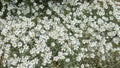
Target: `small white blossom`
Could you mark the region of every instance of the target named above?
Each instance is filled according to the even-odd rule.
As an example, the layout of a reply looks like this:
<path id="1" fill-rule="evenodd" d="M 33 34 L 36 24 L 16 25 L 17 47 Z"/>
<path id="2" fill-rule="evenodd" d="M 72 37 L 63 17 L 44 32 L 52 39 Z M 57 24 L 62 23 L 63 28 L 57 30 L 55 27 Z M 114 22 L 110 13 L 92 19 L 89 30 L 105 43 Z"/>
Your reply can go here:
<path id="1" fill-rule="evenodd" d="M 59 59 L 59 57 L 57 56 L 53 58 L 54 61 L 58 61 Z"/>
<path id="2" fill-rule="evenodd" d="M 120 43 L 120 38 L 116 37 L 114 39 L 113 37 L 113 42 L 118 45 L 119 41 Z"/>
<path id="3" fill-rule="evenodd" d="M 64 61 L 69 62 L 70 62 L 70 59 L 68 58 Z"/>
<path id="4" fill-rule="evenodd" d="M 76 61 L 80 62 L 82 58 L 84 55 L 85 54 L 81 53 L 77 55 L 79 56 L 76 57 Z"/>
<path id="5" fill-rule="evenodd" d="M 51 11 L 48 9 L 47 8 L 46 14 L 47 14 L 51 15 Z"/>
<path id="6" fill-rule="evenodd" d="M 93 53 L 89 55 L 92 57 L 90 58 L 94 58 L 95 56 L 95 54 Z"/>
<path id="7" fill-rule="evenodd" d="M 18 3 L 18 0 L 14 0 L 10 1 L 1 0 L 0 5 L 1 3 L 0 20 L 0 57 L 4 59 L 2 59 L 3 65 L 5 67 L 12 68 L 16 67 L 17 68 L 33 68 L 38 67 L 42 68 L 44 67 L 51 68 L 59 66 L 61 63 L 61 61 L 66 63 L 65 65 L 73 67 L 71 68 L 76 68 L 95 67 L 95 65 L 98 65 L 100 67 L 107 67 L 105 63 L 106 63 L 106 59 L 108 64 L 112 62 L 118 62 L 120 59 L 119 57 L 120 53 L 120 49 L 119 45 L 120 41 L 120 27 L 118 17 L 119 19 L 119 13 L 118 9 L 115 5 L 115 3 L 111 0 L 94 0 L 89 3 L 88 1 L 80 0 L 65 0 L 61 1 L 61 4 L 56 1 L 39 0 L 39 1 L 35 0 L 25 1 L 25 0 Z M 95 61 L 103 61 L 98 63 L 92 61 L 95 57 Z M 113 64 L 109 66 L 112 67 L 116 64 Z M 58 62 L 58 64 L 57 64 L 53 62 Z M 73 65 L 74 61 L 76 63 Z M 93 63 L 88 63 L 91 62 Z"/>
<path id="8" fill-rule="evenodd" d="M 81 66 L 81 68 L 85 68 L 83 63 Z"/>
<path id="9" fill-rule="evenodd" d="M 105 61 L 105 56 L 102 56 L 102 60 Z"/>
<path id="10" fill-rule="evenodd" d="M 55 45 L 54 41 L 53 43 L 52 41 L 51 46 L 53 46 L 54 48 Z"/>

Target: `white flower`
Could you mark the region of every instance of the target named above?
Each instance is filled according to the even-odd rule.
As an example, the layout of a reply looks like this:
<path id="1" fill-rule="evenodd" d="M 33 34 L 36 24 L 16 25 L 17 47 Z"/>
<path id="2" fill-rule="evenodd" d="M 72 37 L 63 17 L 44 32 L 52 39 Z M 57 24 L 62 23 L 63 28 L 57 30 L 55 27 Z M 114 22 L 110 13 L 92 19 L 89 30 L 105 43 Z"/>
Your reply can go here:
<path id="1" fill-rule="evenodd" d="M 79 45 L 75 44 L 74 45 L 74 50 L 78 50 L 80 43 Z"/>
<path id="2" fill-rule="evenodd" d="M 19 35 L 21 31 L 20 30 L 16 30 L 15 33 L 15 35 L 19 36 Z"/>
<path id="3" fill-rule="evenodd" d="M 50 29 L 50 25 L 48 24 L 47 24 L 44 26 L 46 30 L 49 30 Z"/>
<path id="4" fill-rule="evenodd" d="M 37 17 L 38 15 L 38 13 L 34 13 L 34 16 Z"/>
<path id="5" fill-rule="evenodd" d="M 120 38 L 116 37 L 114 39 L 113 37 L 113 42 L 118 45 L 119 41 L 120 43 Z"/>
<path id="6" fill-rule="evenodd" d="M 9 61 L 11 63 L 9 64 L 16 65 L 18 61 L 19 60 L 11 58 Z"/>
<path id="7" fill-rule="evenodd" d="M 109 14 L 112 15 L 114 13 L 111 11 L 109 11 Z"/>
<path id="8" fill-rule="evenodd" d="M 112 43 L 108 43 L 107 42 L 106 49 L 108 52 L 111 48 L 112 50 L 113 45 L 112 47 Z"/>
<path id="9" fill-rule="evenodd" d="M 30 38 L 31 36 L 32 38 L 35 37 L 35 33 L 33 31 L 29 31 Z"/>
<path id="10" fill-rule="evenodd" d="M 80 62 L 84 55 L 83 53 L 79 53 L 77 57 L 76 56 L 76 61 Z"/>
<path id="11" fill-rule="evenodd" d="M 85 15 L 83 15 L 83 18 L 86 19 L 88 17 Z"/>
<path id="12" fill-rule="evenodd" d="M 105 56 L 102 56 L 102 60 L 105 61 Z"/>
<path id="13" fill-rule="evenodd" d="M 97 13 L 97 14 L 101 16 L 105 15 L 105 13 L 104 9 L 100 9 L 102 10 L 98 10 Z"/>
<path id="14" fill-rule="evenodd" d="M 29 46 L 25 44 L 23 47 L 23 48 L 25 51 L 29 49 Z"/>
<path id="15" fill-rule="evenodd" d="M 0 12 L 0 16 L 4 15 L 3 14 L 3 12 Z"/>
<path id="16" fill-rule="evenodd" d="M 42 10 L 44 7 L 43 5 L 39 5 L 39 6 Z"/>
<path id="17" fill-rule="evenodd" d="M 37 10 L 38 12 L 39 8 L 38 6 L 37 6 L 35 6 L 35 10 Z"/>
<path id="18" fill-rule="evenodd" d="M 17 68 L 26 68 L 28 67 L 23 64 L 18 64 Z"/>
<path id="19" fill-rule="evenodd" d="M 107 33 L 108 35 L 108 36 L 112 37 L 116 35 L 116 32 L 115 31 L 112 31 Z"/>
<path id="20" fill-rule="evenodd" d="M 59 57 L 57 56 L 55 57 L 53 57 L 54 62 L 55 61 L 58 61 L 59 59 Z"/>
<path id="21" fill-rule="evenodd" d="M 29 36 L 24 36 L 21 38 L 24 43 L 29 42 L 31 40 Z"/>
<path id="22" fill-rule="evenodd" d="M 51 15 L 51 11 L 48 9 L 47 8 L 46 14 Z"/>
<path id="23" fill-rule="evenodd" d="M 30 2 L 34 2 L 34 0 L 30 0 Z"/>
<path id="24" fill-rule="evenodd" d="M 102 19 L 106 21 L 110 20 L 108 18 L 108 17 L 103 16 Z"/>
<path id="25" fill-rule="evenodd" d="M 95 56 L 95 54 L 93 53 L 89 55 L 92 57 L 90 58 L 94 58 Z"/>
<path id="26" fill-rule="evenodd" d="M 81 66 L 81 68 L 85 68 L 83 63 Z"/>
<path id="27" fill-rule="evenodd" d="M 1 48 L 0 51 L 0 56 L 1 56 L 3 52 Z"/>
<path id="28" fill-rule="evenodd" d="M 102 36 L 98 35 L 96 35 L 96 39 L 101 40 L 102 40 Z"/>
<path id="29" fill-rule="evenodd" d="M 19 11 L 17 11 L 17 14 L 20 15 L 22 13 Z"/>
<path id="30" fill-rule="evenodd" d="M 91 65 L 87 64 L 84 66 L 88 67 Z"/>
<path id="31" fill-rule="evenodd" d="M 103 24 L 105 22 L 100 18 L 99 18 L 97 23 L 99 24 Z"/>
<path id="32" fill-rule="evenodd" d="M 37 25 L 35 28 L 35 30 L 40 31 L 40 29 L 43 27 L 41 25 Z"/>
<path id="33" fill-rule="evenodd" d="M 22 13 L 26 15 L 26 14 L 30 12 L 30 8 L 29 7 L 25 8 L 23 11 L 22 9 Z"/>
<path id="34" fill-rule="evenodd" d="M 99 51 L 100 52 L 103 54 L 105 53 L 105 50 L 103 46 L 100 46 Z"/>
<path id="35" fill-rule="evenodd" d="M 16 42 L 13 42 L 12 45 L 15 49 L 17 46 L 18 46 Z"/>
<path id="36" fill-rule="evenodd" d="M 61 60 L 65 59 L 65 56 L 59 56 L 59 59 L 63 59 Z"/>
<path id="37" fill-rule="evenodd" d="M 114 20 L 114 17 L 112 16 L 110 16 L 110 20 Z"/>
<path id="38" fill-rule="evenodd" d="M 54 47 L 55 45 L 54 41 L 53 43 L 52 41 L 51 46 Z"/>
<path id="39" fill-rule="evenodd" d="M 65 54 L 62 52 L 58 52 L 59 57 L 60 56 L 63 56 Z"/>
<path id="40" fill-rule="evenodd" d="M 35 13 L 36 11 L 33 7 L 32 9 L 32 13 Z"/>
<path id="41" fill-rule="evenodd" d="M 32 62 L 34 64 L 38 64 L 39 59 L 35 58 Z"/>
<path id="42" fill-rule="evenodd" d="M 64 61 L 69 62 L 70 62 L 70 59 L 68 58 Z"/>
<path id="43" fill-rule="evenodd" d="M 92 33 L 94 30 L 93 29 L 88 27 L 87 31 L 88 33 Z"/>
<path id="44" fill-rule="evenodd" d="M 120 38 L 120 31 L 119 29 L 117 34 Z"/>
<path id="45" fill-rule="evenodd" d="M 8 31 L 8 29 L 4 28 L 1 33 L 2 34 L 6 36 Z"/>
<path id="46" fill-rule="evenodd" d="M 80 27 L 82 29 L 84 29 L 86 24 L 83 23 L 83 25 L 81 22 Z"/>
<path id="47" fill-rule="evenodd" d="M 15 7 L 11 4 L 10 4 L 7 9 L 10 10 L 11 10 Z"/>
<path id="48" fill-rule="evenodd" d="M 107 9 L 108 9 L 108 6 L 106 2 L 104 2 L 103 5 L 104 8 Z"/>
<path id="49" fill-rule="evenodd" d="M 22 42 L 18 42 L 18 47 L 20 47 L 24 44 Z"/>
<path id="50" fill-rule="evenodd" d="M 89 40 L 82 40 L 83 45 L 84 44 L 89 43 Z"/>
<path id="51" fill-rule="evenodd" d="M 36 48 L 32 48 L 30 51 L 31 56 L 32 55 L 36 53 Z"/>
<path id="52" fill-rule="evenodd" d="M 89 44 L 90 47 L 95 47 L 97 44 L 96 40 L 95 42 L 90 42 L 90 46 Z"/>
<path id="53" fill-rule="evenodd" d="M 6 59 L 10 56 L 8 54 L 4 54 L 4 58 Z"/>

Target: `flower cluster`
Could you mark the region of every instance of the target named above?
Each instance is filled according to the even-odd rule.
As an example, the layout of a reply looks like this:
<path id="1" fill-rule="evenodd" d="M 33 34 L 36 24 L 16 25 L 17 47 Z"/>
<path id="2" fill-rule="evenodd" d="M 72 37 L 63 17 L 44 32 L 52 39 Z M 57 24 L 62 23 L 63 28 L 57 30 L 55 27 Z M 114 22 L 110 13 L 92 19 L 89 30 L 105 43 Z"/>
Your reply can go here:
<path id="1" fill-rule="evenodd" d="M 35 1 L 37 0 L 25 0 L 18 2 L 18 0 L 12 0 L 9 2 L 7 2 L 3 0 L 2 2 L 2 6 L 3 6 L 0 12 L 0 56 L 3 57 L 3 62 L 2 60 L 3 67 L 14 68 L 54 68 L 52 67 L 61 68 L 70 68 L 68 67 L 77 68 L 105 68 L 114 67 L 119 63 L 120 59 L 120 23 L 116 17 L 116 7 L 113 1 L 111 0 L 95 0 L 91 3 L 90 3 L 86 1 L 82 3 L 77 0 L 63 0 L 62 4 L 60 3 L 55 2 L 55 3 L 52 1 L 48 1 L 47 5 L 46 5 L 41 2 L 42 0 L 38 2 Z"/>

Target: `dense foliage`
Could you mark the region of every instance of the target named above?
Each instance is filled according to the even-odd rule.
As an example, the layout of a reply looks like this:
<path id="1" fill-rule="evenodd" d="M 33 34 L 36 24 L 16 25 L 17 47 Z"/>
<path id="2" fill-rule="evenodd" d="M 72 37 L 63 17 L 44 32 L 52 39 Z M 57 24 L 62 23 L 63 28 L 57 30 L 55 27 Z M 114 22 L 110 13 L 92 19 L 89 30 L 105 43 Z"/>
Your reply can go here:
<path id="1" fill-rule="evenodd" d="M 78 0 L 2 0 L 0 3 L 0 54 L 1 60 L 0 58 L 0 63 L 1 67 L 12 68 L 66 68 L 115 68 L 120 67 L 120 22 L 117 20 L 116 15 L 116 7 L 114 1 L 110 0 L 84 0 L 86 1 Z"/>

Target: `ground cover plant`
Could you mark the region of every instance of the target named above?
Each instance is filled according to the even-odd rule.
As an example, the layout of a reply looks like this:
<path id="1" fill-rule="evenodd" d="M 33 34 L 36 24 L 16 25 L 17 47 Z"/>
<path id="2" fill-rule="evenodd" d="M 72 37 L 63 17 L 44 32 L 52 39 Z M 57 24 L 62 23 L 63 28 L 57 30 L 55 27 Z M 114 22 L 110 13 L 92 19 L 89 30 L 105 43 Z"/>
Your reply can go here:
<path id="1" fill-rule="evenodd" d="M 1 0 L 0 3 L 0 58 L 0 68 L 119 68 L 120 66 L 120 23 L 117 18 L 116 15 L 118 14 L 116 6 L 114 0 Z"/>

